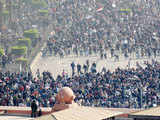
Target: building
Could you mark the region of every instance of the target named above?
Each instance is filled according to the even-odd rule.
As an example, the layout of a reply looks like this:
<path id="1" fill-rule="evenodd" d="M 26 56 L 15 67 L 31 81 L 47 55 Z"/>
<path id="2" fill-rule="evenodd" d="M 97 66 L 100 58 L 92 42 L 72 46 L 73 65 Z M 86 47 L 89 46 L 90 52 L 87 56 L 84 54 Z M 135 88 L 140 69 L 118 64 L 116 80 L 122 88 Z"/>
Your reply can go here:
<path id="1" fill-rule="evenodd" d="M 155 107 L 145 110 L 140 111 L 138 112 L 130 113 L 128 117 L 133 119 L 134 120 L 160 120 L 160 105 L 159 107 Z"/>
<path id="2" fill-rule="evenodd" d="M 71 108 L 56 112 L 54 112 L 48 115 L 44 116 L 41 117 L 36 119 L 37 120 L 114 120 L 115 116 L 120 116 L 118 115 L 124 114 L 122 112 L 114 111 L 101 108 L 90 107 L 86 107 L 79 106 L 75 107 L 71 107 Z"/>

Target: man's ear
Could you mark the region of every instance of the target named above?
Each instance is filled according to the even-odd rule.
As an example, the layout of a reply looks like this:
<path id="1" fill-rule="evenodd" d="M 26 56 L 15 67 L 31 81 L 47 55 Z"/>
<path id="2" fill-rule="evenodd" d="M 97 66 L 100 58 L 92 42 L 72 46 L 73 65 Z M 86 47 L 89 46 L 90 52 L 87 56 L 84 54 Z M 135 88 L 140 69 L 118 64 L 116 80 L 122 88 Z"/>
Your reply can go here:
<path id="1" fill-rule="evenodd" d="M 70 96 L 70 98 L 67 102 L 66 100 L 66 104 L 72 104 L 74 99 L 73 95 L 71 98 Z"/>
<path id="2" fill-rule="evenodd" d="M 73 93 L 72 99 L 74 100 L 75 99 L 75 95 Z"/>
<path id="3" fill-rule="evenodd" d="M 74 96 L 72 96 L 71 98 L 72 102 L 74 100 Z"/>
<path id="4" fill-rule="evenodd" d="M 55 98 L 57 104 L 58 102 L 59 104 L 59 95 L 57 94 Z"/>
<path id="5" fill-rule="evenodd" d="M 70 102 L 71 105 L 74 101 L 75 97 L 74 94 L 71 98 L 71 102 L 70 100 L 71 104 Z"/>

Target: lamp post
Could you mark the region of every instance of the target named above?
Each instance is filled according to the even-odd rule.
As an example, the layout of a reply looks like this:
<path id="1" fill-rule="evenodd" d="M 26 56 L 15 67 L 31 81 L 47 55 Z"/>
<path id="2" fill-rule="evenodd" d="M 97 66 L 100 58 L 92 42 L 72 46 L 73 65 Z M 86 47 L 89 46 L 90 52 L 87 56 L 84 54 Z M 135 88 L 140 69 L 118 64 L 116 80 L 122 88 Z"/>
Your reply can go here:
<path id="1" fill-rule="evenodd" d="M 12 0 L 6 0 L 6 3 L 7 7 L 6 5 L 8 12 L 9 10 L 9 21 L 8 19 L 9 25 L 11 24 L 12 16 Z"/>
<path id="2" fill-rule="evenodd" d="M 1 0 L 0 2 L 0 14 L 2 14 L 2 8 L 3 6 Z M 0 17 L 0 30 L 1 32 L 2 24 L 2 17 Z"/>

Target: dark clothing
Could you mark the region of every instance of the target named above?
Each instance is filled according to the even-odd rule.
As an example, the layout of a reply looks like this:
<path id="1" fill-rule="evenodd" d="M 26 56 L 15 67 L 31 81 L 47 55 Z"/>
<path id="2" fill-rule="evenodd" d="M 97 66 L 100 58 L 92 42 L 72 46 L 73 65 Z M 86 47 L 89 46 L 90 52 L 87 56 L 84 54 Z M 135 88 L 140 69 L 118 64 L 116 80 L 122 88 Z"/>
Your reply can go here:
<path id="1" fill-rule="evenodd" d="M 88 69 L 87 65 L 84 64 L 83 67 L 85 74 L 88 70 Z"/>
<path id="2" fill-rule="evenodd" d="M 73 62 L 71 63 L 72 73 L 72 77 L 74 75 L 75 71 L 75 63 Z"/>
<path id="3" fill-rule="evenodd" d="M 39 117 L 43 115 L 42 114 L 41 108 L 38 113 L 38 115 Z"/>
<path id="4" fill-rule="evenodd" d="M 31 117 L 36 117 L 37 115 L 36 116 L 38 107 L 35 101 L 34 100 L 31 104 L 31 111 L 32 109 Z"/>
<path id="5" fill-rule="evenodd" d="M 79 63 L 77 66 L 77 69 L 78 75 L 81 71 L 81 65 Z"/>

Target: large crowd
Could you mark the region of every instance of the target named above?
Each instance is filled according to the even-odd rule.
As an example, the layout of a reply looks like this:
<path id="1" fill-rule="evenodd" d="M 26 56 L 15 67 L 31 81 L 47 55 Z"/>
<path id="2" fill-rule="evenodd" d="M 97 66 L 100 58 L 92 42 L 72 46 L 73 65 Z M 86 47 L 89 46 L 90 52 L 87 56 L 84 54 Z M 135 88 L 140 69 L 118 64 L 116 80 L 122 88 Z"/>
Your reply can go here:
<path id="1" fill-rule="evenodd" d="M 36 27 L 38 29 L 43 40 L 40 42 L 44 43 L 47 41 L 46 47 L 42 50 L 43 56 L 50 55 L 57 55 L 62 57 L 66 55 L 74 54 L 78 56 L 81 55 L 85 56 L 92 55 L 98 55 L 102 58 L 107 58 L 108 54 L 118 59 L 120 54 L 128 58 L 133 53 L 138 58 L 147 56 L 148 57 L 160 55 L 160 44 L 159 39 L 160 35 L 159 26 L 160 25 L 159 18 L 159 0 L 150 1 L 146 0 L 131 0 L 133 1 L 127 0 L 123 1 L 117 0 L 97 1 L 99 0 L 76 0 L 78 1 L 70 0 L 55 1 L 45 0 L 47 7 L 45 8 L 41 8 L 49 11 L 47 18 L 40 16 L 38 12 L 39 10 L 27 5 L 25 2 L 19 3 L 15 0 L 13 1 L 21 6 L 17 9 L 13 9 L 13 18 L 8 25 L 4 33 L 3 33 L 5 37 L 2 37 L 2 30 L 0 37 L 1 47 L 5 49 L 5 54 L 4 58 L 7 57 L 7 59 L 1 59 L 3 66 L 5 66 L 10 59 L 12 64 L 12 58 L 8 51 L 9 46 L 13 46 L 18 38 L 23 37 L 23 31 Z M 48 33 L 52 33 L 48 36 L 48 40 L 45 39 Z M 22 15 L 18 15 L 20 11 Z"/>
<path id="2" fill-rule="evenodd" d="M 117 68 L 114 72 L 110 72 L 110 70 L 103 69 L 102 72 L 97 72 L 95 63 L 89 65 L 89 69 L 85 70 L 81 69 L 80 72 L 76 71 L 74 75 L 69 76 L 63 71 L 61 75 L 57 76 L 57 78 L 53 78 L 50 72 L 45 71 L 41 74 L 38 69 L 36 78 L 32 76 L 31 72 L 11 73 L 10 72 L 0 73 L 0 105 L 5 106 L 30 106 L 33 99 L 39 102 L 38 106 L 43 107 L 52 107 L 55 103 L 55 96 L 59 89 L 65 86 L 71 87 L 76 96 L 75 100 L 78 104 L 88 106 L 110 107 L 123 108 L 147 108 L 155 106 L 160 104 L 160 63 L 154 61 L 151 63 L 145 62 L 145 68 L 137 64 L 137 68 L 133 68 L 123 69 Z M 91 70 L 92 66 L 95 66 L 95 70 Z"/>
<path id="3" fill-rule="evenodd" d="M 49 6 L 45 9 L 49 10 L 48 18 L 44 20 L 33 10 L 25 4 L 22 4 L 19 9 L 23 14 L 19 16 L 19 12 L 13 17 L 15 18 L 8 27 L 6 31 L 7 38 L 0 37 L 0 43 L 5 49 L 6 56 L 4 55 L 1 59 L 3 68 L 7 62 L 11 63 L 13 62 L 8 61 L 10 55 L 8 54 L 7 49 L 10 43 L 22 37 L 22 31 L 32 28 L 36 25 L 43 39 L 44 38 L 43 34 L 44 30 L 52 32 L 51 33 L 47 41 L 46 48 L 42 50 L 43 56 L 46 56 L 47 52 L 51 55 L 57 55 L 61 56 L 73 54 L 85 56 L 96 54 L 101 56 L 101 58 L 107 58 L 108 54 L 118 59 L 119 55 L 121 54 L 128 58 L 133 53 L 135 53 L 137 58 L 146 56 L 149 57 L 153 56 L 156 57 L 160 55 L 160 39 L 159 41 L 160 33 L 159 29 L 160 23 L 159 19 L 160 11 L 159 7 L 160 3 L 159 0 L 126 0 L 122 1 L 118 0 L 106 0 L 102 1 L 96 0 L 66 0 L 50 2 L 49 0 L 45 0 Z M 114 72 L 104 69 L 100 72 L 96 72 L 96 64 L 92 64 L 87 63 L 82 66 L 74 63 L 71 65 L 72 69 L 72 76 L 68 76 L 65 72 L 54 79 L 49 71 L 44 71 L 42 74 L 37 71 L 37 76 L 34 78 L 31 72 L 13 72 L 15 73 L 7 72 L 0 72 L 0 105 L 7 106 L 30 106 L 33 99 L 38 101 L 39 106 L 48 107 L 52 107 L 55 102 L 55 96 L 59 89 L 64 86 L 68 86 L 72 88 L 76 96 L 75 101 L 81 105 L 92 106 L 109 107 L 144 108 L 155 106 L 160 104 L 160 63 L 154 61 L 153 63 L 145 63 L 147 67 L 143 68 L 139 64 L 137 68 L 129 68 L 123 69 L 117 68 Z"/>
<path id="4" fill-rule="evenodd" d="M 44 56 L 46 55 L 48 50 L 50 55 L 58 55 L 62 57 L 73 53 L 77 55 L 77 56 L 81 55 L 86 56 L 96 54 L 100 56 L 104 56 L 107 54 L 111 53 L 112 57 L 119 56 L 120 53 L 124 55 L 125 57 L 129 57 L 131 53 L 136 53 L 137 58 L 146 56 L 149 57 L 152 55 L 157 56 L 160 52 L 160 45 L 159 38 L 160 34 L 159 29 L 159 1 L 157 0 L 152 1 L 144 0 L 123 1 L 115 0 L 100 1 L 94 0 L 80 0 L 76 1 L 72 0 L 61 1 L 58 6 L 54 5 L 51 5 L 51 11 L 52 19 L 54 19 L 54 24 L 51 23 L 54 27 L 48 40 L 46 49 L 44 49 Z"/>

